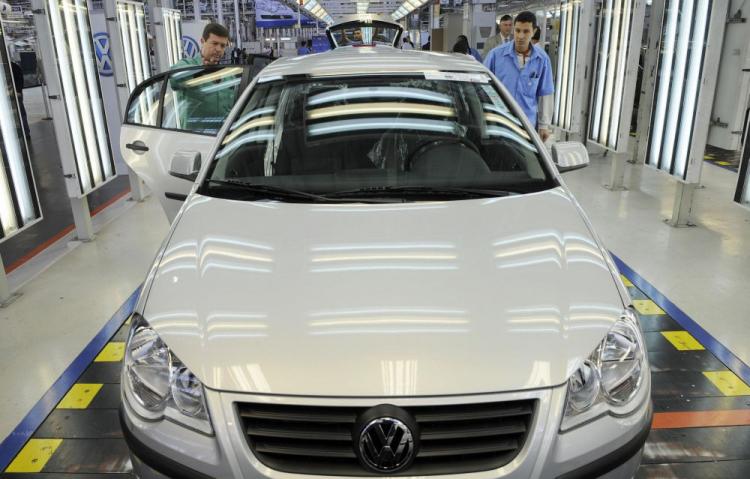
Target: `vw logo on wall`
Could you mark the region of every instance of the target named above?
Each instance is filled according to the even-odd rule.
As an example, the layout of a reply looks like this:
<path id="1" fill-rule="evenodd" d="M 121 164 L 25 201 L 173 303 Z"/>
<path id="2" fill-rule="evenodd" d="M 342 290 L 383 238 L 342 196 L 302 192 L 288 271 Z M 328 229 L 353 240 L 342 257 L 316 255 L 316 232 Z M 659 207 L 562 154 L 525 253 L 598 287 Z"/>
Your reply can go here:
<path id="1" fill-rule="evenodd" d="M 114 74 L 112 57 L 111 56 L 111 45 L 109 35 L 105 32 L 99 32 L 93 35 L 98 71 L 101 76 L 110 77 Z"/>
<path id="2" fill-rule="evenodd" d="M 362 463 L 370 470 L 381 473 L 394 473 L 410 465 L 415 456 L 415 439 L 412 430 L 403 422 L 398 419 L 390 417 L 381 417 L 371 421 L 365 425 L 359 437 L 359 455 Z"/>
<path id="3" fill-rule="evenodd" d="M 183 53 L 186 58 L 194 58 L 200 55 L 200 47 L 196 40 L 191 37 L 184 35 L 182 38 Z"/>

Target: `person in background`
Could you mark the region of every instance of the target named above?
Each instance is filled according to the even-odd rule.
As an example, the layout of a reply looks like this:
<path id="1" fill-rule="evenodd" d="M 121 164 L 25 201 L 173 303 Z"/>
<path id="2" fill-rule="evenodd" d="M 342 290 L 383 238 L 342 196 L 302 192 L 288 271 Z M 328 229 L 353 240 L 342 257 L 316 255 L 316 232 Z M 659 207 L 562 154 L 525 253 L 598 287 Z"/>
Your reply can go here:
<path id="1" fill-rule="evenodd" d="M 486 59 L 489 52 L 497 46 L 512 42 L 513 38 L 513 18 L 509 15 L 503 15 L 500 20 L 500 21 L 496 26 L 496 34 L 486 40 L 482 53 L 482 56 Z"/>
<path id="2" fill-rule="evenodd" d="M 224 26 L 217 23 L 210 23 L 205 26 L 200 42 L 201 44 L 200 55 L 193 58 L 186 58 L 181 60 L 173 65 L 171 69 L 182 68 L 187 66 L 202 65 L 215 65 L 219 63 L 224 56 L 225 51 L 229 44 L 229 30 Z"/>
<path id="3" fill-rule="evenodd" d="M 415 50 L 415 46 L 412 41 L 407 32 L 403 36 L 401 48 L 403 50 Z"/>
<path id="4" fill-rule="evenodd" d="M 297 51 L 298 56 L 306 55 L 312 53 L 312 44 L 311 40 L 306 40 L 302 39 L 300 43 L 300 46 Z"/>
<path id="5" fill-rule="evenodd" d="M 531 41 L 532 45 L 536 45 L 540 43 L 541 37 L 541 29 L 538 27 L 536 27 L 535 31 L 531 39 Z"/>
<path id="6" fill-rule="evenodd" d="M 18 102 L 19 111 L 21 118 L 25 136 L 28 142 L 30 142 L 30 131 L 25 107 L 23 97 L 24 80 L 23 71 L 20 65 L 15 62 L 11 62 L 11 67 L 14 86 Z"/>
<path id="7" fill-rule="evenodd" d="M 421 49 L 424 51 L 430 51 L 431 49 L 431 45 L 430 40 L 432 38 L 428 36 L 428 41 L 423 45 Z"/>
<path id="8" fill-rule="evenodd" d="M 550 59 L 542 47 L 531 45 L 531 38 L 536 27 L 536 16 L 531 12 L 526 11 L 519 14 L 514 20 L 514 41 L 497 47 L 490 51 L 483 63 L 506 87 L 522 109 L 532 125 L 537 128 L 543 141 L 549 139 L 553 104 L 554 84 Z"/>
<path id="9" fill-rule="evenodd" d="M 477 50 L 470 46 L 468 38 L 464 35 L 459 35 L 457 41 L 465 45 L 468 50 L 467 54 L 471 56 L 479 62 L 482 63 L 482 57 Z M 455 45 L 454 50 L 455 52 Z"/>

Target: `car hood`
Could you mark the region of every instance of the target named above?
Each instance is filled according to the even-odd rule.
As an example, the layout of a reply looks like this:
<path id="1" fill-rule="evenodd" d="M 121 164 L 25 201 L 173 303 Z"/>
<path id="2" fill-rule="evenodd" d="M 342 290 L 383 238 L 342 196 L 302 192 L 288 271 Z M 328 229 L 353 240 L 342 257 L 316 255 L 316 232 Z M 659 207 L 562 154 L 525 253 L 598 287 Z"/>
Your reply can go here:
<path id="1" fill-rule="evenodd" d="M 592 351 L 622 313 L 623 303 L 606 259 L 571 198 L 562 188 L 528 195 L 476 200 L 386 204 L 295 204 L 275 202 L 245 202 L 192 195 L 157 268 L 143 314 L 164 341 L 207 387 L 223 391 L 321 396 L 408 396 L 464 394 L 530 389 L 562 384 Z"/>

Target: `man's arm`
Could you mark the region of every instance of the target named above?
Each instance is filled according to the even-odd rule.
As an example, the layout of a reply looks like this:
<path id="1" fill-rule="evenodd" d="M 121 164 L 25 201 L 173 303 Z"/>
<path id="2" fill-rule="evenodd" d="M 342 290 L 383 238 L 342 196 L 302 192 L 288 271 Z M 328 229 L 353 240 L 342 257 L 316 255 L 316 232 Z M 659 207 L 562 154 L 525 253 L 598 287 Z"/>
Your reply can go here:
<path id="1" fill-rule="evenodd" d="M 554 109 L 554 80 L 552 76 L 551 62 L 545 52 L 544 57 L 544 63 L 540 73 L 541 77 L 539 84 L 538 95 L 539 99 L 538 120 L 538 129 L 543 141 L 547 140 L 551 133 L 550 126 Z"/>
<path id="2" fill-rule="evenodd" d="M 554 95 L 550 94 L 539 98 L 538 109 L 538 129 L 543 141 L 546 141 L 549 137 L 551 132 L 550 125 L 552 120 L 552 116 L 554 108 Z"/>
<path id="3" fill-rule="evenodd" d="M 494 75 L 495 73 L 495 55 L 490 52 L 490 53 L 485 56 L 485 59 L 483 63 L 485 67 L 489 69 Z"/>

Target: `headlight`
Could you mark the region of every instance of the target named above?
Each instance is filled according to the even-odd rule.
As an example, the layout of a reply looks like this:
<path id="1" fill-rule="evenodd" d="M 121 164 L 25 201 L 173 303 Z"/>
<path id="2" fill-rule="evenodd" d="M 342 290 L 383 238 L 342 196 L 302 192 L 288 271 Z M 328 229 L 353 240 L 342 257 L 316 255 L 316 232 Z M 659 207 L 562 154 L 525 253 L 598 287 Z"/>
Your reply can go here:
<path id="1" fill-rule="evenodd" d="M 134 315 L 126 349 L 123 374 L 123 387 L 128 403 L 137 414 L 149 420 L 158 420 L 164 417 L 210 435 L 212 430 L 205 400 L 204 386 L 193 374 L 169 349 L 157 334 L 140 315 Z"/>
<path id="2" fill-rule="evenodd" d="M 605 414 L 626 415 L 633 412 L 638 403 L 632 400 L 638 395 L 646 367 L 643 340 L 635 313 L 627 309 L 590 356 L 569 379 L 565 411 L 561 427 L 564 431 Z"/>
<path id="3" fill-rule="evenodd" d="M 170 353 L 166 346 L 152 329 L 147 327 L 134 325 L 128 345 L 129 360 L 126 364 L 126 379 L 131 390 L 138 403 L 148 410 L 154 412 L 163 410 L 169 393 L 170 371 Z"/>

